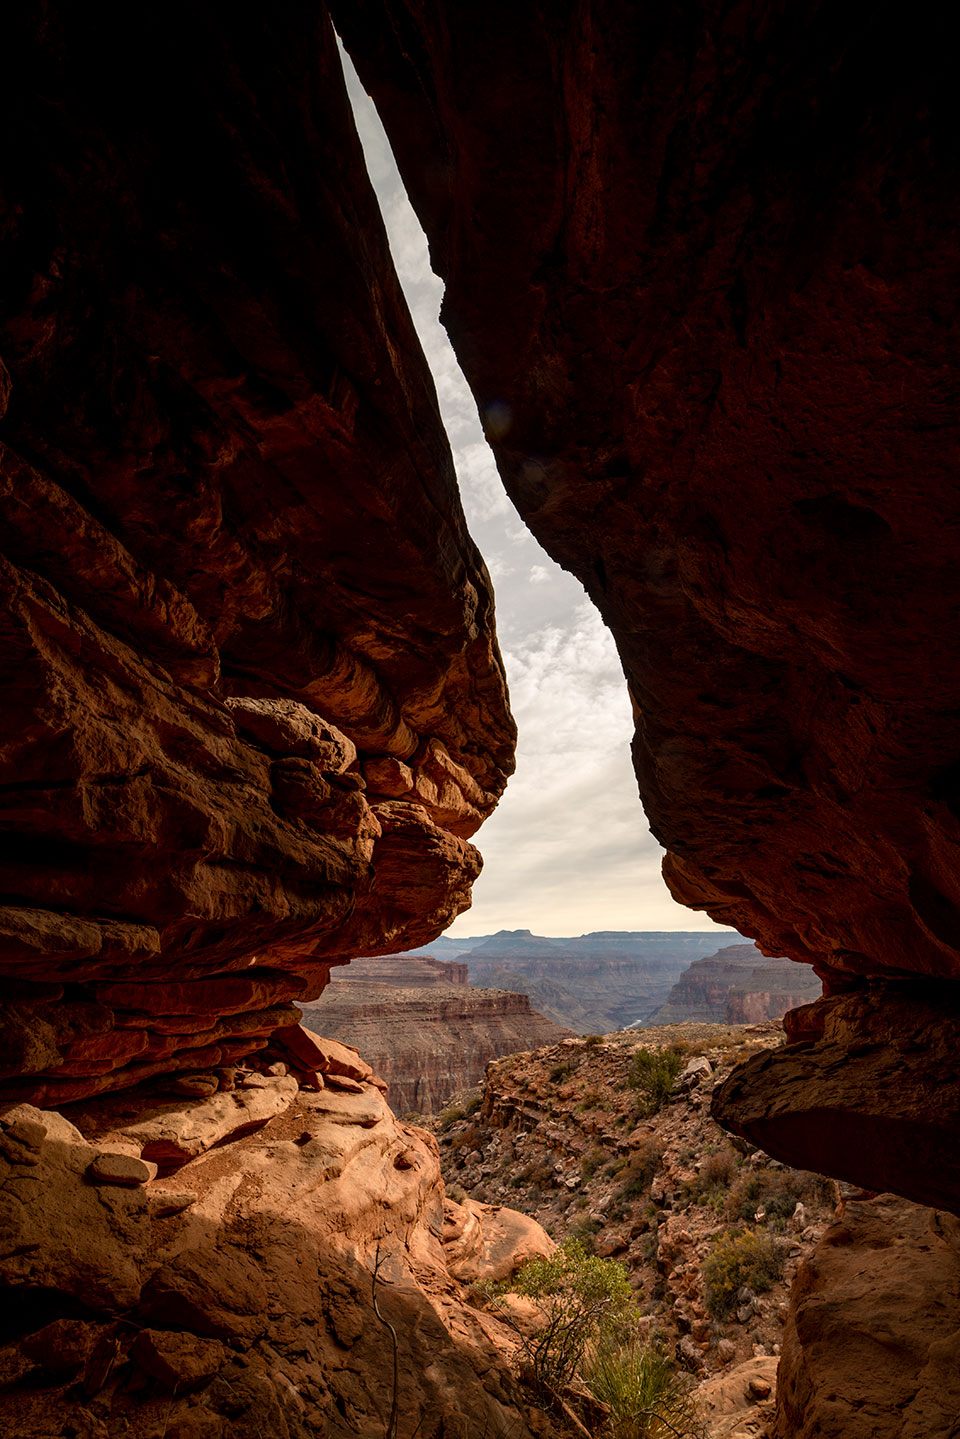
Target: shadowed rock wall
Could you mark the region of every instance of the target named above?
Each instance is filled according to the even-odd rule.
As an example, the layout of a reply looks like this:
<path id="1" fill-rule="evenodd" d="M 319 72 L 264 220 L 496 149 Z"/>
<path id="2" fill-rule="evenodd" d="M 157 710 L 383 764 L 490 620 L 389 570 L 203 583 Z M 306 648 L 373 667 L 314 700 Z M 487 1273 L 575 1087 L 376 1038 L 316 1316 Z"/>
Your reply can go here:
<path id="1" fill-rule="evenodd" d="M 954 984 L 960 976 L 960 674 L 957 447 L 957 97 L 942 18 L 928 6 L 906 26 L 895 9 L 864 4 L 710 3 L 601 7 L 578 1 L 459 8 L 427 0 L 333 2 L 332 13 L 384 120 L 446 289 L 443 317 L 477 399 L 510 497 L 551 555 L 581 578 L 615 636 L 635 707 L 635 767 L 652 828 L 668 851 L 663 871 L 676 898 L 757 939 L 764 951 L 814 963 L 829 993 L 892 979 L 883 1000 L 895 1016 L 902 976 Z M 859 1094 L 844 1095 L 841 1075 L 834 1098 L 854 1131 Z M 902 1192 L 922 1197 L 909 1161 L 895 1175 Z M 768 1062 L 764 1084 L 777 1091 L 777 1061 Z M 732 1097 L 717 1113 L 737 1125 Z"/>
<path id="2" fill-rule="evenodd" d="M 288 6 L 268 17 L 225 6 L 104 7 L 94 25 L 83 5 L 26 3 L 3 18 L 0 99 L 8 146 L 2 169 L 0 373 L 4 704 L 0 727 L 0 1097 L 53 1104 L 171 1070 L 233 1062 L 297 1015 L 290 1001 L 319 994 L 334 962 L 432 939 L 466 903 L 481 861 L 467 840 L 496 801 L 512 763 L 513 738 L 485 568 L 466 532 L 434 390 L 396 279 L 345 95 L 333 33 L 316 7 Z"/>

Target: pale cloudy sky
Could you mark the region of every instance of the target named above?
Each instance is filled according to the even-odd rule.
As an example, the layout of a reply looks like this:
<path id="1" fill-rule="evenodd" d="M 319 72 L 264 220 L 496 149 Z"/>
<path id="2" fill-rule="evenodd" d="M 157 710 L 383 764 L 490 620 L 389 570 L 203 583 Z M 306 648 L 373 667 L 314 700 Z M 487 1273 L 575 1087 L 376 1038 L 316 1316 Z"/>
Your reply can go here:
<path id="1" fill-rule="evenodd" d="M 517 769 L 498 808 L 475 838 L 484 857 L 484 870 L 474 889 L 473 907 L 450 927 L 452 936 L 525 928 L 545 935 L 573 935 L 600 929 L 719 929 L 707 917 L 674 904 L 660 876 L 661 848 L 650 834 L 639 800 L 629 750 L 632 725 L 626 688 L 613 640 L 579 583 L 550 560 L 526 528 L 506 497 L 480 426 L 476 406 L 438 317 L 443 285 L 430 269 L 426 240 L 408 201 L 377 114 L 344 56 L 349 88 L 373 184 L 379 197 L 397 269 L 433 374 L 459 477 L 468 525 L 486 560 L 495 585 L 498 631 L 519 731 Z"/>

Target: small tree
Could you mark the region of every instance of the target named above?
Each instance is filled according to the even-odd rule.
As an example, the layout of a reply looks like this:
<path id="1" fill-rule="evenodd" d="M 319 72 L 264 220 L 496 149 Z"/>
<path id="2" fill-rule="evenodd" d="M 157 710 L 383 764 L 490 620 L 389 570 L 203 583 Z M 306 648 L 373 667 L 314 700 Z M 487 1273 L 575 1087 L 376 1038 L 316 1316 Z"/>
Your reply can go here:
<path id="1" fill-rule="evenodd" d="M 572 1380 L 579 1368 L 588 1345 L 630 1329 L 635 1313 L 635 1301 L 624 1266 L 616 1261 L 592 1256 L 580 1240 L 567 1238 L 550 1258 L 536 1257 L 525 1263 L 513 1280 L 485 1287 L 487 1295 L 519 1336 L 521 1352 L 531 1366 L 538 1384 L 556 1393 Z M 544 1321 L 535 1334 L 526 1334 L 505 1305 L 505 1294 L 510 1291 L 536 1302 Z"/>

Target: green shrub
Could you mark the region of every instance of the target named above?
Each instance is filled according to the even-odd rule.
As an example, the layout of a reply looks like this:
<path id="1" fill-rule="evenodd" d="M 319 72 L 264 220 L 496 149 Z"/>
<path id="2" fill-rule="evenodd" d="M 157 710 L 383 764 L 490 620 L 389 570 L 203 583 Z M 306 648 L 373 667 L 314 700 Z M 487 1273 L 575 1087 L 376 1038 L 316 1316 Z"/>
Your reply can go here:
<path id="1" fill-rule="evenodd" d="M 667 1101 L 682 1066 L 683 1056 L 670 1049 L 655 1051 L 641 1046 L 634 1051 L 628 1075 L 628 1083 L 641 1094 L 641 1112 L 648 1115 L 658 1112 Z"/>
<path id="2" fill-rule="evenodd" d="M 594 1241 L 595 1237 L 603 1227 L 603 1220 L 584 1216 L 574 1222 L 570 1229 L 571 1237 L 579 1241 L 583 1246 L 586 1252 L 591 1255 L 594 1253 Z M 582 1202 L 578 1202 L 577 1207 L 581 1207 Z"/>
<path id="3" fill-rule="evenodd" d="M 469 1098 L 464 1106 L 466 1115 L 472 1115 L 482 1106 L 482 1095 L 478 1093 Z"/>
<path id="4" fill-rule="evenodd" d="M 672 1436 L 699 1436 L 703 1431 L 692 1390 L 693 1384 L 688 1377 L 679 1375 L 662 1352 L 635 1341 L 621 1346 L 601 1345 L 586 1369 L 585 1379 L 594 1397 L 610 1407 L 608 1426 L 604 1432 L 611 1439 L 668 1439 Z"/>
<path id="5" fill-rule="evenodd" d="M 467 1112 L 465 1108 L 458 1106 L 453 1106 L 440 1112 L 437 1118 L 438 1125 L 442 1128 L 446 1128 L 455 1123 L 467 1117 Z"/>
<path id="6" fill-rule="evenodd" d="M 574 1070 L 575 1066 L 569 1063 L 560 1064 L 551 1069 L 549 1073 L 549 1080 L 554 1083 L 559 1083 L 570 1077 Z"/>
<path id="7" fill-rule="evenodd" d="M 639 1198 L 646 1194 L 652 1180 L 661 1166 L 663 1155 L 663 1148 L 652 1136 L 641 1142 L 631 1154 L 623 1172 L 623 1181 L 620 1191 L 620 1197 L 624 1199 Z"/>
<path id="8" fill-rule="evenodd" d="M 584 1045 L 592 1047 L 604 1043 L 604 1035 L 593 1033 L 584 1037 Z"/>
<path id="9" fill-rule="evenodd" d="M 637 1309 L 625 1267 L 616 1261 L 590 1255 L 582 1241 L 567 1237 L 551 1257 L 536 1256 L 523 1265 L 513 1280 L 476 1286 L 500 1309 L 501 1317 L 516 1331 L 521 1355 L 531 1366 L 537 1383 L 555 1392 L 571 1381 L 580 1368 L 586 1348 L 618 1335 L 635 1320 Z M 544 1324 L 533 1334 L 528 1334 L 502 1302 L 509 1290 L 537 1302 Z"/>
<path id="10" fill-rule="evenodd" d="M 707 1308 L 714 1318 L 723 1318 L 735 1309 L 737 1292 L 745 1284 L 757 1293 L 768 1291 L 783 1274 L 784 1261 L 780 1246 L 772 1236 L 758 1234 L 750 1229 L 723 1233 L 714 1242 L 713 1249 L 703 1266 Z"/>
<path id="11" fill-rule="evenodd" d="M 594 1147 L 581 1159 L 580 1172 L 581 1179 L 588 1182 L 607 1160 L 607 1152 L 599 1147 Z"/>
<path id="12" fill-rule="evenodd" d="M 749 1170 L 741 1175 L 730 1189 L 726 1205 L 726 1213 L 731 1220 L 752 1221 L 761 1206 L 765 1211 L 767 1220 L 781 1225 L 793 1215 L 797 1202 L 830 1203 L 830 1181 L 818 1175 L 789 1168 L 761 1168 Z"/>

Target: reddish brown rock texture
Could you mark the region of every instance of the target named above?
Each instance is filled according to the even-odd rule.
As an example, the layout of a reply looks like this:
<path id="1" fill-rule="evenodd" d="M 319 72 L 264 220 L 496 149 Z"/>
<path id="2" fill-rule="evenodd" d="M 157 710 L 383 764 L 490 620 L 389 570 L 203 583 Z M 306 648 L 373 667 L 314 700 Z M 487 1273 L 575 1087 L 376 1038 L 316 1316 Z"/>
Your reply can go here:
<path id="1" fill-rule="evenodd" d="M 783 959 L 764 959 L 754 945 L 730 945 L 711 955 L 694 961 L 675 983 L 665 1003 L 652 1018 L 650 1023 L 660 1025 L 689 1021 L 710 1021 L 732 1024 L 757 1024 L 769 1019 L 780 1019 L 788 1009 L 814 1001 L 821 993 L 820 982 L 812 971 Z"/>
<path id="2" fill-rule="evenodd" d="M 5 18 L 1 86 L 6 149 L 2 177 L 2 546 L 4 707 L 0 727 L 0 1053 L 0 1097 L 54 1104 L 173 1070 L 230 1064 L 298 1017 L 291 1001 L 320 993 L 332 962 L 429 940 L 467 903 L 480 858 L 467 840 L 496 801 L 511 765 L 513 739 L 485 569 L 466 532 L 432 384 L 401 295 L 347 105 L 332 31 L 322 11 L 294 6 L 273 18 L 182 6 L 105 12 L 101 31 L 78 4 L 25 4 Z"/>
<path id="3" fill-rule="evenodd" d="M 910 975 L 922 984 L 960 979 L 960 714 L 957 249 L 957 96 L 942 19 L 928 6 L 907 26 L 892 8 L 768 3 L 596 7 L 584 2 L 451 8 L 435 0 L 334 0 L 332 11 L 385 123 L 446 289 L 443 317 L 477 399 L 510 497 L 551 555 L 581 578 L 615 635 L 636 711 L 636 774 L 674 895 L 757 939 L 766 952 L 813 963 L 832 991 Z M 894 1186 L 920 1198 L 915 1164 L 900 1164 Z M 897 1015 L 896 984 L 883 1001 Z"/>
<path id="4" fill-rule="evenodd" d="M 349 966 L 332 971 L 331 978 L 341 985 L 351 986 L 356 983 L 419 988 L 454 985 L 464 987 L 468 985 L 468 966 L 464 963 L 436 960 L 428 955 L 412 954 L 401 954 L 376 957 L 359 957 L 352 959 Z"/>
<path id="5" fill-rule="evenodd" d="M 329 986 L 316 1004 L 305 1008 L 305 1023 L 356 1046 L 388 1084 L 389 1101 L 396 1114 L 433 1114 L 455 1095 L 481 1082 L 489 1062 L 502 1056 L 558 1043 L 571 1032 L 532 1009 L 527 995 L 492 989 L 434 985 L 426 989 L 397 988 L 381 983 L 338 981 Z"/>
<path id="6" fill-rule="evenodd" d="M 960 1432 L 960 1390 L 956 1362 L 960 1328 L 960 1226 L 955 1216 L 881 1195 L 868 1202 L 847 1202 L 810 1257 L 801 1265 L 791 1298 L 778 1377 L 778 1416 L 772 1432 L 776 1439 L 811 1439 L 825 1434 L 849 1439 L 929 1439 L 929 1435 L 952 1439 Z"/>

